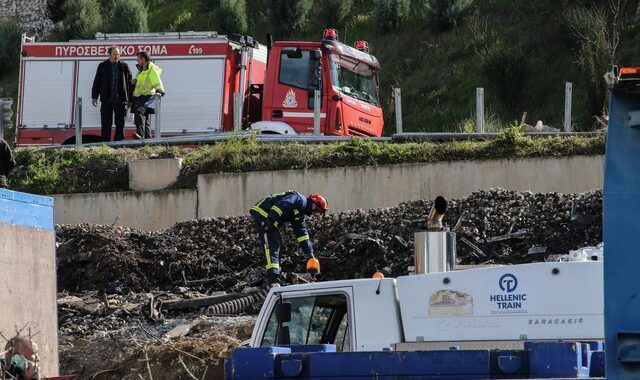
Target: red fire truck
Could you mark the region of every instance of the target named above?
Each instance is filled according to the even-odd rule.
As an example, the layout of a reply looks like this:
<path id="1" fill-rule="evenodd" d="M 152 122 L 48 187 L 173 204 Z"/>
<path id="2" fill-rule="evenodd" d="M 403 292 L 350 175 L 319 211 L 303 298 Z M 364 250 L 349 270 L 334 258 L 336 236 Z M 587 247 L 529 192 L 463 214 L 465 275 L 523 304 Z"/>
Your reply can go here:
<path id="1" fill-rule="evenodd" d="M 108 58 L 107 50 L 111 45 L 120 47 L 123 61 L 127 62 L 135 75 L 135 55 L 142 50 L 148 51 L 155 63 L 163 69 L 162 78 L 166 93 L 162 100 L 160 115 L 162 137 L 224 132 L 251 128 L 266 133 L 293 134 L 309 134 L 314 132 L 314 92 L 320 91 L 319 117 L 321 134 L 346 136 L 351 135 L 380 137 L 382 133 L 383 121 L 378 92 L 378 74 L 380 67 L 377 59 L 369 53 L 367 43 L 361 40 L 351 47 L 339 42 L 335 30 L 327 29 L 321 41 L 313 42 L 276 41 L 263 46 L 250 37 L 238 35 L 223 36 L 212 32 L 121 34 L 97 34 L 96 39 L 56 43 L 34 42 L 25 36 L 22 40 L 16 142 L 17 146 L 74 144 L 76 123 L 81 124 L 83 142 L 100 142 L 100 121 L 99 110 L 91 106 L 91 88 L 98 63 Z M 126 121 L 125 138 L 131 139 L 135 129 L 129 116 Z"/>

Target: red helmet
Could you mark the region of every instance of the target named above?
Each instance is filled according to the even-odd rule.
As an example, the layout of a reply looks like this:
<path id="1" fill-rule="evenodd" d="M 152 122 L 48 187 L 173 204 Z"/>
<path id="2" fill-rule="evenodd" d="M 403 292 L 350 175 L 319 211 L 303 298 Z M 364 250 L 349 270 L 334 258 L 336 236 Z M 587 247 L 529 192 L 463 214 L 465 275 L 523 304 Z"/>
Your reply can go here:
<path id="1" fill-rule="evenodd" d="M 327 211 L 328 207 L 328 203 L 327 201 L 322 195 L 318 194 L 312 194 L 310 195 L 309 196 L 309 200 L 317 205 L 318 209 L 319 212 L 323 214 Z"/>

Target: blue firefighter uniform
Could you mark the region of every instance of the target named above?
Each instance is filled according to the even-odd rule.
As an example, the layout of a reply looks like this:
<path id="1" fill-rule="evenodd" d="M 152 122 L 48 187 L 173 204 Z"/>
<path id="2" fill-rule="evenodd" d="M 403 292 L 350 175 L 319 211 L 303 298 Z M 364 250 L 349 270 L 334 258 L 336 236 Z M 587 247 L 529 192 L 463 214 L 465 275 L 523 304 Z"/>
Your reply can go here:
<path id="1" fill-rule="evenodd" d="M 278 230 L 285 222 L 290 222 L 297 240 L 301 248 L 308 256 L 312 256 L 313 252 L 313 248 L 310 240 L 306 223 L 306 216 L 311 215 L 312 211 L 312 203 L 306 196 L 294 191 L 290 191 L 283 193 L 279 193 L 273 194 L 259 201 L 256 205 L 251 208 L 250 213 L 254 220 L 265 251 L 267 273 L 272 276 L 276 276 L 280 274 L 279 253 L 281 242 L 281 237 Z"/>

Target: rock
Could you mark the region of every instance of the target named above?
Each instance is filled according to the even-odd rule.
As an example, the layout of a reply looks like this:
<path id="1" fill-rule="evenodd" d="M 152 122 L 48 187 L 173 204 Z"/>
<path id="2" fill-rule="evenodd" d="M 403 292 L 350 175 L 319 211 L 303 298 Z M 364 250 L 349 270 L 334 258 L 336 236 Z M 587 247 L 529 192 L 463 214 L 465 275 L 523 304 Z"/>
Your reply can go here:
<path id="1" fill-rule="evenodd" d="M 197 325 L 198 321 L 193 322 L 195 323 L 185 324 L 179 325 L 174 328 L 165 334 L 163 336 L 169 339 L 173 339 L 181 337 L 188 335 L 192 328 L 196 325 Z"/>

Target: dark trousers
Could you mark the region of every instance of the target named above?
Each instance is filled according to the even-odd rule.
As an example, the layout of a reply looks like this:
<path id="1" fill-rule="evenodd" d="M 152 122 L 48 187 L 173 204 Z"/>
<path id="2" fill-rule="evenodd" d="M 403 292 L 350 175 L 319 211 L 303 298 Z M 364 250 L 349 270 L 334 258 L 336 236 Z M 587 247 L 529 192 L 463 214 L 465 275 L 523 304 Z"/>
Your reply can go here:
<path id="1" fill-rule="evenodd" d="M 119 141 L 124 139 L 124 128 L 126 112 L 126 108 L 124 104 L 118 103 L 102 102 L 100 111 L 101 113 L 101 131 L 102 141 L 106 142 L 111 141 L 111 128 L 114 123 L 116 128 L 114 137 L 114 141 Z"/>
<path id="2" fill-rule="evenodd" d="M 145 112 L 144 114 L 136 112 L 134 115 L 134 123 L 135 123 L 138 135 L 145 138 L 151 138 L 150 131 L 150 115 Z"/>
<path id="3" fill-rule="evenodd" d="M 267 230 L 262 229 L 262 222 L 267 220 L 266 219 L 252 210 L 250 213 L 254 220 L 259 239 L 263 248 L 267 271 L 268 275 L 277 276 L 280 274 L 279 256 L 281 236 L 277 228 L 270 228 Z"/>

